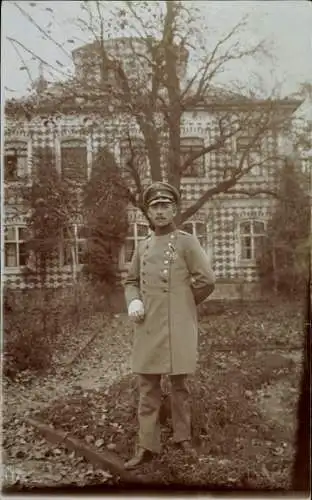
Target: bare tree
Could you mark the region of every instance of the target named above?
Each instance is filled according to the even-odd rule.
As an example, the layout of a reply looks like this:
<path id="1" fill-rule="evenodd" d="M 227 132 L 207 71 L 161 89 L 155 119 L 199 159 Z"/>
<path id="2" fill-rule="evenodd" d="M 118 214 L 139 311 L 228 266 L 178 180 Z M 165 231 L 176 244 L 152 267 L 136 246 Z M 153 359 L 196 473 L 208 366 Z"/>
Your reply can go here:
<path id="1" fill-rule="evenodd" d="M 92 44 L 73 51 L 75 75 L 41 93 L 40 106 L 37 98 L 24 104 L 25 113 L 31 114 L 39 106 L 50 114 L 56 109 L 61 112 L 74 104 L 83 111 L 102 113 L 118 132 L 118 140 L 125 142 L 130 153 L 124 166 L 131 180 L 129 184 L 132 203 L 144 210 L 142 196 L 144 176 L 138 167 L 138 156 L 145 156 L 152 181 L 167 180 L 180 190 L 183 178 L 199 159 L 211 155 L 219 155 L 225 160 L 219 163 L 214 182 L 193 204 L 185 208 L 177 220 L 181 223 L 193 215 L 211 198 L 220 195 L 256 196 L 263 192 L 274 196 L 274 187 L 257 189 L 242 189 L 241 180 L 255 168 L 269 169 L 279 159 L 276 144 L 276 135 L 289 129 L 291 113 L 299 106 L 300 101 L 275 99 L 275 94 L 265 99 L 256 98 L 254 91 L 241 92 L 226 90 L 215 84 L 223 71 L 234 64 L 243 64 L 251 58 L 269 57 L 264 42 L 245 45 L 240 38 L 247 25 L 247 20 L 243 19 L 218 40 L 214 46 L 208 47 L 202 29 L 198 30 L 199 13 L 184 2 L 177 1 L 155 2 L 118 2 L 111 9 L 105 1 L 80 1 L 81 14 L 75 22 L 81 33 L 80 44 L 82 39 L 93 39 Z M 211 140 L 185 154 L 181 140 L 181 126 L 186 113 L 197 113 L 204 108 L 212 118 L 204 133 Z M 12 2 L 44 38 L 49 40 L 70 61 L 71 55 L 64 46 L 54 39 L 47 28 L 38 24 L 31 13 L 18 3 Z M 48 62 L 37 58 L 49 70 L 58 72 L 64 77 L 66 65 L 58 61 Z M 15 49 L 37 56 L 18 40 L 9 38 Z M 233 141 L 244 136 L 244 146 L 235 156 L 232 151 Z M 267 149 L 262 145 L 272 137 L 276 147 Z M 78 43 L 76 39 L 69 38 L 68 44 Z M 137 146 L 137 137 L 141 138 L 141 145 Z"/>

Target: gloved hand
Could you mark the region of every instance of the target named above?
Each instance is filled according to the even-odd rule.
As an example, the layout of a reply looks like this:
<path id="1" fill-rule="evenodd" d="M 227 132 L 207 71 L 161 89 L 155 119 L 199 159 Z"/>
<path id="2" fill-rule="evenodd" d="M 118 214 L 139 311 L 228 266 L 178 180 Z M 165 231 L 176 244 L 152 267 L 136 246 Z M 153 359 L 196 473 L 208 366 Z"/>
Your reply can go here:
<path id="1" fill-rule="evenodd" d="M 145 313 L 144 310 L 144 306 L 142 301 L 138 299 L 133 299 L 129 305 L 128 309 L 128 313 L 129 317 L 134 319 L 136 321 L 142 321 L 144 318 Z"/>

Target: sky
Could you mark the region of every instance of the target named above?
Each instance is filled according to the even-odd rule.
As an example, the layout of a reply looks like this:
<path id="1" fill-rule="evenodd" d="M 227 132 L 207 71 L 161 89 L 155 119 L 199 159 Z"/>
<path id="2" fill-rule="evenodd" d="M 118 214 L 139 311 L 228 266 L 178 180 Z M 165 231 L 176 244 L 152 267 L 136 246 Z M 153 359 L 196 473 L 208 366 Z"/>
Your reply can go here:
<path id="1" fill-rule="evenodd" d="M 207 44 L 212 44 L 246 14 L 250 16 L 248 29 L 243 38 L 245 44 L 254 43 L 258 40 L 265 39 L 273 57 L 261 62 L 252 60 L 245 64 L 236 64 L 223 78 L 226 83 L 242 79 L 251 86 L 251 75 L 255 72 L 261 76 L 262 83 L 269 93 L 271 88 L 278 82 L 281 86 L 281 94 L 286 95 L 296 92 L 301 82 L 312 82 L 312 2 L 303 0 L 297 1 L 251 0 L 219 1 L 207 0 L 205 1 L 185 1 L 188 6 L 200 8 L 202 23 L 206 26 Z M 40 1 L 35 2 L 6 0 L 2 4 L 2 52 L 1 65 L 2 83 L 6 98 L 19 97 L 25 94 L 29 85 L 29 76 L 24 67 L 30 68 L 31 79 L 38 76 L 38 63 L 27 49 L 57 68 L 60 72 L 51 71 L 55 75 L 61 77 L 65 67 L 70 67 L 70 58 L 65 54 L 87 41 L 91 41 L 90 36 L 82 33 L 74 24 L 82 13 L 80 1 Z M 59 46 L 43 37 L 39 30 L 19 11 L 18 5 L 34 18 L 39 27 L 48 29 Z M 45 67 L 45 75 L 49 80 L 51 76 L 49 68 Z M 12 45 L 10 38 L 16 40 Z M 74 43 L 67 42 L 73 38 Z"/>

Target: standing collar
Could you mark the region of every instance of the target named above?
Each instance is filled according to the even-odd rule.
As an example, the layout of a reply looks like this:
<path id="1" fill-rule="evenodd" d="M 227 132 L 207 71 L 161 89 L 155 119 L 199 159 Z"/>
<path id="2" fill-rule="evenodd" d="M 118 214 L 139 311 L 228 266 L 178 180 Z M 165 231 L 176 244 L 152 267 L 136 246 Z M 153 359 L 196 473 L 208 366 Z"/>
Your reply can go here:
<path id="1" fill-rule="evenodd" d="M 166 235 L 172 233 L 176 231 L 176 227 L 174 223 L 171 223 L 167 225 L 167 226 L 159 228 L 155 228 L 155 232 L 154 233 L 156 237 Z"/>

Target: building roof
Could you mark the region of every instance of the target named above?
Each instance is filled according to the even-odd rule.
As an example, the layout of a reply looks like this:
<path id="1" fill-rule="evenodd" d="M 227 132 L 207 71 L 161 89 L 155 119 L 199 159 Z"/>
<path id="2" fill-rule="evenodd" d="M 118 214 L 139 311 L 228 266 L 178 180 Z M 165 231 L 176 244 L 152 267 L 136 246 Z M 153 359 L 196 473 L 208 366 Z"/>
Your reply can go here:
<path id="1" fill-rule="evenodd" d="M 122 107 L 122 103 L 117 101 L 112 95 L 112 88 L 108 85 L 106 90 L 90 85 L 87 87 L 82 85 L 76 74 L 70 80 L 37 87 L 37 92 L 19 99 L 11 99 L 5 102 L 5 111 L 7 116 L 19 116 L 31 113 L 37 115 L 44 113 L 75 113 L 101 110 L 102 113 L 109 112 L 110 107 L 114 106 L 114 110 Z M 186 97 L 186 110 L 207 110 L 212 111 L 216 109 L 254 107 L 272 106 L 272 101 L 276 106 L 293 113 L 304 101 L 294 98 L 274 99 L 261 99 L 251 96 L 247 96 L 229 87 L 218 85 L 211 85 L 200 101 L 196 100 L 196 106 L 194 102 L 194 96 L 190 90 Z M 118 37 L 104 41 L 108 44 L 113 45 L 120 42 L 133 42 L 146 43 L 147 38 L 133 37 Z M 74 60 L 80 53 L 92 51 L 99 45 L 99 41 L 94 41 L 72 50 Z M 158 41 L 150 36 L 151 40 Z"/>
<path id="2" fill-rule="evenodd" d="M 5 111 L 8 117 L 14 115 L 18 116 L 29 113 L 38 115 L 42 113 L 74 113 L 100 110 L 104 113 L 109 112 L 109 108 L 113 106 L 115 110 L 123 108 L 121 101 L 117 102 L 117 98 L 112 95 L 112 87 L 108 84 L 105 90 L 92 85 L 82 85 L 77 72 L 70 80 L 49 85 L 43 84 L 36 88 L 37 92 L 19 99 L 10 99 L 5 104 Z M 272 106 L 273 101 L 276 106 L 293 113 L 304 101 L 294 98 L 274 99 L 259 99 L 253 96 L 247 96 L 231 88 L 219 85 L 211 85 L 200 101 L 196 100 L 195 104 L 191 88 L 186 97 L 186 110 L 207 110 L 212 111 L 218 109 L 233 108 L 238 109 L 254 107 Z M 149 40 L 156 43 L 161 42 L 152 37 L 117 37 L 103 40 L 110 47 L 120 43 L 135 42 L 144 44 Z M 80 55 L 91 52 L 99 46 L 100 42 L 96 40 L 73 49 L 72 53 L 76 66 Z M 185 48 L 185 56 L 189 53 Z"/>
<path id="3" fill-rule="evenodd" d="M 74 95 L 74 93 L 69 91 L 70 85 L 66 91 L 63 85 L 57 84 L 46 88 L 39 96 L 34 94 L 20 99 L 11 99 L 6 101 L 5 106 L 5 113 L 7 117 L 19 117 L 23 116 L 27 117 L 27 114 L 37 115 L 50 113 L 53 114 L 57 113 L 72 114 L 83 112 L 101 111 L 103 113 L 112 113 L 116 108 L 121 110 L 120 103 L 114 102 L 110 92 L 104 92 L 100 94 L 95 93 L 92 95 L 83 89 L 79 97 Z M 277 99 L 253 99 L 233 93 L 220 92 L 212 92 L 206 94 L 202 100 L 193 105 L 191 95 L 185 111 L 208 111 L 213 112 L 218 110 L 231 109 L 243 109 L 272 107 L 279 108 L 292 114 L 299 108 L 303 101 L 301 100 L 289 98 Z"/>
<path id="4" fill-rule="evenodd" d="M 118 43 L 134 42 L 145 43 L 148 39 L 149 38 L 133 37 L 116 37 L 112 38 L 104 39 L 104 43 L 109 46 L 112 46 Z M 72 50 L 72 53 L 73 57 L 80 53 L 81 52 L 91 52 L 99 46 L 101 46 L 100 41 L 96 40 L 94 41 L 86 44 L 76 48 Z M 149 40 L 154 40 L 151 36 Z"/>

